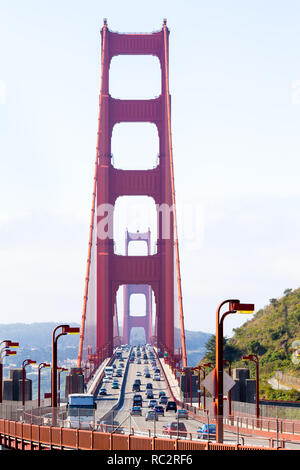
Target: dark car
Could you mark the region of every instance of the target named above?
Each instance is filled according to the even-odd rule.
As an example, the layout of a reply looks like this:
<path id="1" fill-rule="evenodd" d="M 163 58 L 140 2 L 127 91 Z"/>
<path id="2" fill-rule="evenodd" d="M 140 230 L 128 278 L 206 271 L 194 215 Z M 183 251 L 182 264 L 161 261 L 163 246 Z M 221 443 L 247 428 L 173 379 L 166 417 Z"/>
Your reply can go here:
<path id="1" fill-rule="evenodd" d="M 158 414 L 164 416 L 164 410 L 163 406 L 159 405 L 155 405 L 157 406 L 154 406 L 153 410 Z"/>
<path id="2" fill-rule="evenodd" d="M 197 429 L 198 439 L 215 439 L 216 437 L 216 425 L 214 424 L 204 424 L 199 428 Z"/>
<path id="3" fill-rule="evenodd" d="M 136 383 L 134 383 L 132 387 L 132 391 L 134 391 L 139 392 L 140 390 L 140 384 Z"/>
<path id="4" fill-rule="evenodd" d="M 163 434 L 168 434 L 166 435 L 173 436 L 186 437 L 187 435 L 187 431 L 184 423 L 182 422 L 170 422 L 165 426 L 163 426 Z"/>
<path id="5" fill-rule="evenodd" d="M 142 406 L 143 398 L 142 400 L 142 395 L 138 394 L 135 394 L 133 398 L 133 405 L 136 406 L 134 405 L 138 406 Z"/>
<path id="6" fill-rule="evenodd" d="M 166 411 L 172 410 L 173 411 L 177 412 L 177 406 L 175 401 L 168 401 L 166 407 Z"/>
<path id="7" fill-rule="evenodd" d="M 152 383 L 147 383 L 146 385 L 146 389 L 152 389 L 153 387 L 152 388 Z"/>
<path id="8" fill-rule="evenodd" d="M 152 390 L 150 389 L 146 391 L 146 395 L 147 399 L 153 399 L 154 396 Z"/>
<path id="9" fill-rule="evenodd" d="M 168 400 L 166 396 L 161 396 L 161 397 L 159 401 L 160 404 L 166 404 Z"/>

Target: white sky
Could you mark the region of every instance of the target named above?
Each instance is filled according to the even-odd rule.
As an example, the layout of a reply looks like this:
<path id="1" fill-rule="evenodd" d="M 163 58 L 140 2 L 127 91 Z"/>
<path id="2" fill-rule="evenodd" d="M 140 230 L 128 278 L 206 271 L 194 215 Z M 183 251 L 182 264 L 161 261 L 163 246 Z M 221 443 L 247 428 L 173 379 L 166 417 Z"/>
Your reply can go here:
<path id="1" fill-rule="evenodd" d="M 298 1 L 255 0 L 171 1 L 31 0 L 0 0 L 0 282 L 1 307 L 0 323 L 46 321 L 81 321 L 95 153 L 100 79 L 100 29 L 106 17 L 111 30 L 122 32 L 149 32 L 160 30 L 165 17 L 170 31 L 170 88 L 172 96 L 172 125 L 176 192 L 179 221 L 182 280 L 186 329 L 215 333 L 215 308 L 223 299 L 233 297 L 245 302 L 254 302 L 257 310 L 267 304 L 270 298 L 281 296 L 285 288 L 299 288 L 300 190 L 299 180 L 300 122 L 300 5 Z M 117 97 L 148 98 L 159 94 L 159 68 L 155 58 L 120 57 L 113 60 L 111 71 L 111 94 Z M 114 130 L 113 151 L 116 164 L 124 162 L 132 167 L 155 165 L 157 156 L 157 138 L 151 125 L 142 125 L 137 133 L 124 125 Z M 225 335 L 247 319 L 241 316 L 230 316 L 225 321 Z M 137 227 L 128 220 L 129 229 L 147 229 L 151 216 Z M 123 229 L 118 237 L 122 249 Z"/>

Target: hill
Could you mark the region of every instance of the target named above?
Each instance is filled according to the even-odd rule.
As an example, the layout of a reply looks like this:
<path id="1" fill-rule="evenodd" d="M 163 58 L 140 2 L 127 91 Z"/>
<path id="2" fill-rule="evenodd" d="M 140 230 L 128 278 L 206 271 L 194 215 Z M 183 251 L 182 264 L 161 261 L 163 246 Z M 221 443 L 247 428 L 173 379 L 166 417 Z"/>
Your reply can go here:
<path id="1" fill-rule="evenodd" d="M 287 376 L 296 378 L 300 378 L 300 357 L 296 357 L 296 348 L 300 349 L 300 341 L 298 347 L 296 341 L 300 339 L 300 288 L 293 291 L 292 289 L 286 289 L 283 296 L 278 299 L 270 299 L 270 304 L 260 310 L 239 328 L 233 330 L 234 334 L 229 340 L 225 340 L 224 351 L 224 357 L 232 361 L 232 367 L 244 367 L 249 366 L 253 379 L 255 376 L 255 367 L 253 361 L 245 361 L 241 360 L 242 355 L 256 354 L 259 356 L 260 368 L 260 384 L 261 396 L 270 399 L 300 399 L 300 392 L 295 390 L 284 391 L 280 389 L 280 384 L 276 378 L 276 382 L 278 390 L 274 390 L 269 383 L 274 374 L 280 372 L 280 377 Z"/>
<path id="2" fill-rule="evenodd" d="M 7 339 L 15 342 L 19 342 L 19 347 L 17 350 L 17 355 L 15 356 L 5 358 L 5 364 L 17 367 L 21 367 L 23 360 L 28 358 L 35 360 L 39 363 L 44 362 L 51 362 L 52 358 L 52 333 L 57 324 L 58 323 L 46 322 L 38 322 L 29 324 L 23 323 L 0 324 L 0 335 L 1 341 Z M 79 339 L 78 335 L 67 335 L 59 342 L 58 355 L 58 360 L 61 363 L 69 359 L 76 359 L 78 351 L 78 343 Z M 76 324 L 72 324 L 72 326 L 80 326 Z"/>
<path id="3" fill-rule="evenodd" d="M 16 341 L 20 343 L 20 347 L 16 356 L 4 359 L 6 364 L 14 364 L 19 368 L 26 357 L 41 362 L 51 362 L 52 346 L 52 333 L 57 324 L 50 322 L 43 323 L 34 323 L 28 324 L 24 323 L 0 324 L 0 338 Z M 188 362 L 188 366 L 195 366 L 205 353 L 205 345 L 211 335 L 207 333 L 186 330 L 186 342 Z M 59 342 L 58 354 L 60 363 L 70 359 L 77 359 L 78 343 L 79 339 L 78 335 L 67 335 Z M 132 344 L 144 343 L 144 337 L 140 329 L 135 329 L 132 334 Z M 78 325 L 72 323 L 72 326 L 80 326 Z"/>

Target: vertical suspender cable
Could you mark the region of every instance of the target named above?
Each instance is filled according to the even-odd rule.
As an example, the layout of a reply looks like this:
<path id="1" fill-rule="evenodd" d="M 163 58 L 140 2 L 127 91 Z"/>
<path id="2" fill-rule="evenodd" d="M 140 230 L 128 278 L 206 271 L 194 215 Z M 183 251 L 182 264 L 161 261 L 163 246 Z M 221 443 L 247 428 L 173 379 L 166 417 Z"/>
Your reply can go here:
<path id="1" fill-rule="evenodd" d="M 87 264 L 85 283 L 84 299 L 80 333 L 79 349 L 78 353 L 77 366 L 80 367 L 81 365 L 84 336 L 86 316 L 88 293 L 88 288 L 90 275 L 91 255 L 93 235 L 94 220 L 95 214 L 96 196 L 97 174 L 98 165 L 99 145 L 100 127 L 101 115 L 102 95 L 103 77 L 104 63 L 106 36 L 106 32 L 107 28 L 106 23 L 104 23 L 103 30 L 102 43 L 101 66 L 101 80 L 100 91 L 99 104 L 98 125 L 97 138 L 96 155 L 94 175 L 93 197 L 92 200 L 91 221 L 89 237 L 88 255 Z"/>
<path id="2" fill-rule="evenodd" d="M 176 261 L 178 291 L 178 293 L 181 333 L 182 355 L 183 366 L 187 367 L 186 345 L 185 341 L 184 322 L 183 310 L 182 295 L 181 282 L 180 267 L 179 250 L 178 237 L 177 220 L 175 200 L 175 190 L 174 177 L 173 158 L 172 141 L 171 128 L 171 124 L 170 103 L 168 62 L 167 31 L 167 27 L 165 22 L 163 27 L 164 35 L 164 51 L 165 73 L 165 86 L 167 110 L 168 132 L 168 138 L 170 157 L 171 186 L 172 190 L 172 202 L 173 206 L 174 226 Z"/>

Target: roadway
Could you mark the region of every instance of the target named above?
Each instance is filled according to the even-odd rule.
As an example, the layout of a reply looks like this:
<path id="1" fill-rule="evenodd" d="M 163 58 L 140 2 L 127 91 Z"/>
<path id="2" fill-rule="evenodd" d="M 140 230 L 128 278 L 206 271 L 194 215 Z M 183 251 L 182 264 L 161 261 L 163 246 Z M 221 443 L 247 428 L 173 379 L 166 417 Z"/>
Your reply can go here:
<path id="1" fill-rule="evenodd" d="M 125 380 L 124 387 L 124 391 L 121 397 L 120 390 L 112 390 L 111 385 L 112 381 L 100 385 L 107 388 L 107 396 L 103 397 L 97 396 L 97 408 L 96 419 L 101 421 L 104 415 L 106 420 L 112 421 L 119 425 L 123 432 L 127 433 L 133 428 L 135 434 L 163 436 L 163 426 L 172 421 L 176 421 L 175 412 L 170 410 L 164 412 L 164 416 L 159 416 L 157 421 L 145 421 L 146 413 L 152 408 L 148 407 L 149 401 L 146 397 L 146 384 L 150 382 L 152 384 L 153 398 L 158 400 L 160 390 L 164 391 L 166 395 L 170 400 L 168 388 L 162 373 L 160 374 L 161 380 L 159 381 L 153 380 L 153 371 L 150 359 L 145 361 L 143 358 L 143 351 L 140 360 L 141 364 L 138 364 L 137 351 L 136 347 L 133 349 L 135 353 L 135 360 L 133 363 L 129 362 L 129 352 L 123 353 L 125 368 L 128 367 L 127 373 L 123 375 L 122 380 Z M 131 415 L 130 412 L 133 402 L 133 397 L 135 393 L 141 394 L 143 399 L 142 410 L 142 416 Z M 199 427 L 199 422 L 191 418 L 187 419 L 182 419 L 185 425 L 187 432 L 193 434 L 187 438 L 196 438 L 196 432 Z M 137 378 L 141 380 L 141 387 L 140 392 L 135 392 L 131 390 L 134 382 Z M 121 398 L 119 406 L 108 416 L 107 415 L 110 406 L 116 405 Z M 144 371 L 145 366 L 149 368 L 150 378 L 145 378 Z M 119 366 L 120 360 L 115 358 L 116 367 Z M 149 351 L 145 351 L 149 358 Z M 158 361 L 156 367 L 160 368 Z"/>
<path id="2" fill-rule="evenodd" d="M 121 432 L 126 434 L 130 432 L 139 435 L 167 437 L 163 432 L 163 426 L 172 421 L 176 421 L 175 412 L 171 411 L 164 412 L 164 416 L 159 416 L 157 421 L 145 421 L 146 413 L 152 408 L 148 407 L 149 401 L 146 397 L 146 385 L 149 381 L 152 384 L 153 398 L 158 400 L 159 392 L 164 391 L 167 396 L 171 400 L 167 384 L 163 378 L 163 373 L 160 374 L 161 381 L 153 380 L 153 372 L 148 350 L 146 350 L 148 364 L 143 358 L 143 352 L 141 353 L 140 364 L 138 363 L 137 352 L 137 348 L 135 347 L 123 353 L 124 366 L 122 378 L 112 377 L 119 380 L 120 385 L 120 389 L 112 389 L 112 380 L 99 386 L 107 388 L 107 396 L 97 396 L 97 402 L 96 421 L 99 423 L 104 420 L 110 423 L 114 422 L 114 428 L 110 429 L 106 428 L 107 431 Z M 203 424 L 189 415 L 189 419 L 180 419 L 185 424 L 188 439 L 197 439 L 197 429 Z M 269 441 L 266 439 L 239 434 L 239 442 L 248 445 L 264 447 L 269 447 Z M 142 416 L 133 415 L 129 414 L 133 403 L 133 397 L 135 393 L 139 393 L 143 397 L 142 412 Z M 224 431 L 224 443 L 237 444 L 237 433 Z M 141 381 L 141 392 L 136 392 L 132 391 L 132 387 L 134 382 L 138 377 Z M 285 447 L 291 449 L 295 448 L 299 449 L 299 445 L 287 442 Z M 132 349 L 135 353 L 135 359 L 133 363 L 129 362 L 129 356 Z M 144 373 L 144 367 L 149 367 L 150 378 L 145 378 Z M 120 365 L 120 360 L 116 358 L 114 361 L 116 367 L 115 371 Z M 163 367 L 156 358 L 157 367 L 161 369 Z M 124 381 L 123 390 L 121 387 Z M 101 430 L 106 429 L 97 427 Z"/>

